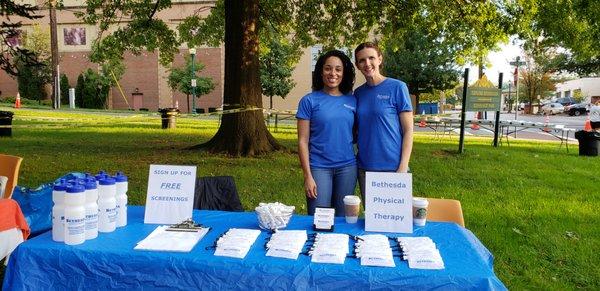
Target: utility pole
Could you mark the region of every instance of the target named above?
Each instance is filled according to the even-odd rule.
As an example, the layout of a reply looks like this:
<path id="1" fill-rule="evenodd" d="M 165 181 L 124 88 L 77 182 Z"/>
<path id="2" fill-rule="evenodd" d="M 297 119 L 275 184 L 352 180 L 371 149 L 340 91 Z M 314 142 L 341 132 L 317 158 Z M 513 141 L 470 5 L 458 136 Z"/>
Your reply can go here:
<path id="1" fill-rule="evenodd" d="M 191 48 L 190 47 L 189 52 L 191 56 L 191 77 L 192 97 L 192 114 L 196 114 L 196 93 L 195 91 L 197 83 L 196 84 L 195 64 L 195 58 L 196 50 L 195 48 Z"/>
<path id="2" fill-rule="evenodd" d="M 52 83 L 53 93 L 52 91 L 53 108 L 55 109 L 59 108 L 60 102 L 60 97 L 58 93 L 59 88 L 58 75 L 58 65 L 59 59 L 58 53 L 57 34 L 56 12 L 55 8 L 56 4 L 56 0 L 49 0 L 50 18 L 51 45 L 52 74 Z"/>
<path id="3" fill-rule="evenodd" d="M 519 95 L 519 67 L 526 64 L 526 62 L 520 61 L 520 56 L 517 56 L 515 60 L 515 61 L 508 63 L 511 65 L 516 67 L 514 80 L 516 88 L 515 103 L 515 120 L 517 120 L 519 105 L 518 101 Z"/>

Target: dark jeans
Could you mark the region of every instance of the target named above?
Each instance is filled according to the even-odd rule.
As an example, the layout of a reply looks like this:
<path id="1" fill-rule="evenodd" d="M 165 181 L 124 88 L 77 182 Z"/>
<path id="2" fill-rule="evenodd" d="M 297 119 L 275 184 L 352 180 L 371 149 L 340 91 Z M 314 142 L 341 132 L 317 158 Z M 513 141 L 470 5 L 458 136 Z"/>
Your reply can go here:
<path id="1" fill-rule="evenodd" d="M 352 165 L 338 168 L 311 168 L 312 175 L 317 187 L 317 197 L 314 199 L 307 198 L 307 210 L 309 215 L 314 215 L 315 207 L 322 207 L 335 208 L 335 216 L 345 216 L 345 210 L 343 200 L 344 196 L 349 195 L 353 195 L 356 184 L 357 170 L 356 165 Z"/>

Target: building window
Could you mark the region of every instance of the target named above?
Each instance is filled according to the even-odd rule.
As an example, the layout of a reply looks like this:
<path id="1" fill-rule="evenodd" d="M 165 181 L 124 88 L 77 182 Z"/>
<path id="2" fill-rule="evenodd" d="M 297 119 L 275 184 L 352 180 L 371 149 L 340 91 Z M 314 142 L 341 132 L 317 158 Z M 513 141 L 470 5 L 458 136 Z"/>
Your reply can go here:
<path id="1" fill-rule="evenodd" d="M 556 92 L 556 98 L 561 98 L 562 94 L 562 92 Z"/>
<path id="2" fill-rule="evenodd" d="M 565 91 L 564 94 L 565 99 L 566 98 L 570 98 L 571 96 L 571 91 Z"/>
<path id="3" fill-rule="evenodd" d="M 14 34 L 10 35 L 10 33 L 6 38 L 6 42 L 9 46 L 14 48 L 19 47 L 20 47 L 22 43 L 21 39 L 22 39 L 23 32 L 22 31 L 17 29 L 18 30 L 14 30 Z"/>
<path id="4" fill-rule="evenodd" d="M 311 47 L 311 72 L 315 72 L 314 71 L 318 57 L 321 55 L 323 48 L 323 46 L 321 45 L 316 45 Z"/>
<path id="5" fill-rule="evenodd" d="M 85 28 L 81 27 L 76 27 L 78 28 L 65 28 L 63 29 L 64 37 L 64 44 L 73 46 L 80 45 L 86 45 L 86 32 Z"/>

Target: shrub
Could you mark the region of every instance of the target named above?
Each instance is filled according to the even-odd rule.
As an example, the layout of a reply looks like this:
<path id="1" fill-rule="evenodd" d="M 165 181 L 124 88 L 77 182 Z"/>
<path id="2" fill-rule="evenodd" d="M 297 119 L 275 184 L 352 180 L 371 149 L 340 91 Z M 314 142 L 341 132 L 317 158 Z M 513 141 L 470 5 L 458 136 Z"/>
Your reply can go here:
<path id="1" fill-rule="evenodd" d="M 81 108 L 83 108 L 83 89 L 85 85 L 85 80 L 83 74 L 80 74 L 78 77 L 75 89 L 75 101 L 76 107 Z"/>
<path id="2" fill-rule="evenodd" d="M 29 64 L 24 60 L 24 56 L 18 55 L 16 61 L 16 65 L 20 75 L 17 76 L 18 90 L 22 98 L 23 98 L 41 101 L 47 98 L 45 87 L 45 84 L 49 82 L 51 78 L 48 74 L 49 70 L 48 66 L 33 66 Z"/>
<path id="3" fill-rule="evenodd" d="M 61 100 L 61 104 L 65 104 L 68 105 L 69 103 L 69 93 L 68 91 L 70 87 L 68 78 L 65 74 L 61 74 L 60 80 Z"/>

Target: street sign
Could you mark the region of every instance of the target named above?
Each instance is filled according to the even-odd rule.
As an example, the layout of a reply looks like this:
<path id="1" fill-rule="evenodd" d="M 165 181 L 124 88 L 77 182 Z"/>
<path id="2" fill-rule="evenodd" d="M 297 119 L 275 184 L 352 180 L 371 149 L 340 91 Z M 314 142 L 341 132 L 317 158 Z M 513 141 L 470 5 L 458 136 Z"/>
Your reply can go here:
<path id="1" fill-rule="evenodd" d="M 465 106 L 467 111 L 499 111 L 501 103 L 501 90 L 497 88 L 494 84 L 489 81 L 484 74 L 482 77 L 471 86 L 467 88 L 466 100 L 466 104 Z"/>
<path id="2" fill-rule="evenodd" d="M 196 79 L 191 79 L 191 86 L 193 87 L 197 87 L 197 83 Z"/>
<path id="3" fill-rule="evenodd" d="M 501 103 L 501 90 L 497 88 L 474 87 L 470 87 L 467 91 L 467 98 L 466 111 L 499 111 Z"/>

